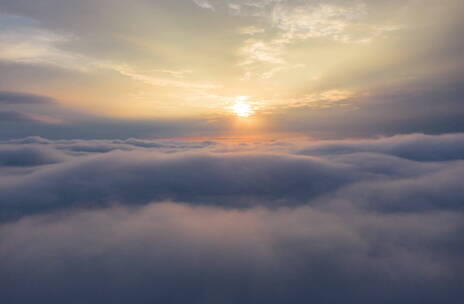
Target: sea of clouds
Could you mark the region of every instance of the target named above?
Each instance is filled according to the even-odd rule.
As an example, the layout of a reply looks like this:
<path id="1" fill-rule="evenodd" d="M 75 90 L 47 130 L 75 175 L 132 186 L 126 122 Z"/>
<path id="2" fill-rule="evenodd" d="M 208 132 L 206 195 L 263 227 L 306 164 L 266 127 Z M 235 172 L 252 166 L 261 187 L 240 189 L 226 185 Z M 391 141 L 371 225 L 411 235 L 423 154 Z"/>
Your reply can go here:
<path id="1" fill-rule="evenodd" d="M 1 141 L 0 146 L 0 296 L 7 304 L 24 303 L 366 303 L 463 303 L 464 292 L 464 134 L 433 135 L 411 134 L 376 139 L 320 141 L 275 141 L 238 144 L 211 141 L 197 142 L 166 140 L 52 140 L 36 137 Z"/>

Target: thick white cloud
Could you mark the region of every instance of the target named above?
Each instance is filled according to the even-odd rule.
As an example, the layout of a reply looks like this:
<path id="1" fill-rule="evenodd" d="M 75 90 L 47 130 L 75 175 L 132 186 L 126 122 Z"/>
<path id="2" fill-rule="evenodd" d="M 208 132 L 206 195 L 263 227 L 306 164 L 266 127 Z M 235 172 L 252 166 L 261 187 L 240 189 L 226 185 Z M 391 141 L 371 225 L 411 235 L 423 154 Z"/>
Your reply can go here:
<path id="1" fill-rule="evenodd" d="M 3 294 L 17 304 L 32 298 L 43 299 L 53 291 L 52 303 L 70 299 L 94 303 L 117 300 L 143 302 L 148 299 L 173 302 L 212 303 L 216 301 L 240 301 L 244 303 L 255 303 L 259 299 L 270 303 L 309 301 L 340 301 L 353 293 L 347 303 L 365 303 L 378 299 L 380 303 L 419 301 L 431 303 L 447 296 L 441 292 L 457 292 L 451 280 L 462 278 L 457 267 L 463 250 L 458 247 L 457 229 L 462 229 L 462 216 L 448 213 L 383 216 L 368 214 L 353 210 L 342 213 L 322 211 L 308 207 L 272 210 L 263 209 L 229 210 L 213 207 L 195 207 L 174 203 L 157 203 L 142 208 L 130 209 L 117 207 L 103 210 L 77 212 L 56 216 L 36 217 L 4 225 L 0 234 L 4 241 L 0 250 L 3 273 Z M 23 285 L 31 286 L 27 293 L 20 291 Z M 409 286 L 413 283 L 420 285 L 414 288 Z M 457 299 L 447 303 L 458 303 Z"/>
<path id="2" fill-rule="evenodd" d="M 339 155 L 366 152 L 391 155 L 413 160 L 422 161 L 429 161 L 452 160 L 463 159 L 464 155 L 464 134 L 452 134 L 436 136 L 420 134 L 415 134 L 411 135 L 401 135 L 373 140 L 344 140 L 319 142 L 309 145 L 299 152 L 306 155 L 320 156 Z"/>
<path id="3" fill-rule="evenodd" d="M 318 155 L 309 157 L 294 155 L 295 144 L 275 143 L 267 147 L 268 153 L 225 152 L 212 154 L 207 151 L 191 153 L 194 148 L 222 151 L 217 145 L 155 141 L 130 139 L 125 141 L 53 141 L 40 138 L 29 138 L 2 143 L 0 157 L 6 165 L 19 170 L 2 170 L 0 193 L 2 221 L 0 239 L 2 293 L 13 303 L 23 303 L 33 298 L 43 299 L 56 288 L 56 302 L 67 300 L 72 293 L 76 299 L 92 303 L 117 299 L 141 301 L 148 298 L 183 303 L 188 296 L 196 303 L 205 303 L 205 293 L 217 300 L 225 298 L 250 303 L 259 298 L 278 303 L 285 298 L 292 302 L 315 300 L 322 301 L 338 301 L 354 292 L 353 302 L 372 301 L 381 295 L 383 303 L 418 301 L 433 303 L 452 293 L 449 303 L 458 303 L 460 290 L 454 282 L 461 279 L 462 267 L 463 192 L 460 182 L 463 178 L 462 134 L 435 136 L 413 135 L 373 140 L 345 141 L 312 143 L 302 151 Z M 37 155 L 20 151 L 34 151 L 50 158 L 57 153 L 66 153 L 66 158 L 39 161 Z M 25 293 L 21 284 L 37 286 Z M 444 154 L 435 149 L 440 142 L 446 149 Z M 154 289 L 144 285 L 147 280 L 160 288 Z M 108 290 L 101 295 L 93 288 Z M 410 289 L 410 281 L 421 286 Z M 275 146 L 280 147 L 280 153 L 272 152 Z M 124 147 L 125 152 L 110 152 Z"/>
<path id="4" fill-rule="evenodd" d="M 460 134 L 435 136 L 415 134 L 372 140 L 345 140 L 316 142 L 301 148 L 305 143 L 287 145 L 283 142 L 270 144 L 232 147 L 212 142 L 185 142 L 162 140 L 65 140 L 51 141 L 36 137 L 6 141 L 0 145 L 0 162 L 5 166 L 22 166 L 45 165 L 28 175 L 8 176 L 8 183 L 0 183 L 0 206 L 15 216 L 51 209 L 86 206 L 107 206 L 115 203 L 130 204 L 145 204 L 155 201 L 170 199 L 196 204 L 218 205 L 230 208 L 238 208 L 254 206 L 292 206 L 310 204 L 330 204 L 343 201 L 347 204 L 361 205 L 369 209 L 395 211 L 424 209 L 460 209 L 463 195 L 458 182 L 463 176 L 464 147 L 464 136 Z M 405 197 L 411 198 L 411 202 L 405 202 Z"/>
<path id="5" fill-rule="evenodd" d="M 32 137 L 0 143 L 0 161 L 4 165 L 0 177 L 0 268 L 0 291 L 8 303 L 26 303 L 31 301 L 100 303 L 105 302 L 134 302 L 208 303 L 227 302 L 256 303 L 346 302 L 351 303 L 460 303 L 463 295 L 458 282 L 462 282 L 463 265 L 464 193 L 460 184 L 464 177 L 463 134 L 433 136 L 416 134 L 373 140 L 255 144 L 251 152 L 246 145 L 232 148 L 223 144 L 141 140 L 50 140 Z"/>

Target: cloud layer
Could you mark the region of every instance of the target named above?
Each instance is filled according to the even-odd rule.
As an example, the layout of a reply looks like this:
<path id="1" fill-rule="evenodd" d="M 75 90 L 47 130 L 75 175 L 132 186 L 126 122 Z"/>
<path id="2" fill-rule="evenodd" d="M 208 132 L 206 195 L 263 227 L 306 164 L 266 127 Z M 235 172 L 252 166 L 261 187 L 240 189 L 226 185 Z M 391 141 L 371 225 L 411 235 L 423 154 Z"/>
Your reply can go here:
<path id="1" fill-rule="evenodd" d="M 464 175 L 464 134 L 432 136 L 414 134 L 373 140 L 342 140 L 338 141 L 250 143 L 246 145 L 228 146 L 220 142 L 190 142 L 159 140 L 52 140 L 32 138 L 5 141 L 0 144 L 0 269 L 0 291 L 8 303 L 28 303 L 32 301 L 52 303 L 148 303 L 159 302 L 182 303 L 339 303 L 460 303 L 464 295 L 462 291 L 463 272 L 464 192 L 461 185 Z"/>

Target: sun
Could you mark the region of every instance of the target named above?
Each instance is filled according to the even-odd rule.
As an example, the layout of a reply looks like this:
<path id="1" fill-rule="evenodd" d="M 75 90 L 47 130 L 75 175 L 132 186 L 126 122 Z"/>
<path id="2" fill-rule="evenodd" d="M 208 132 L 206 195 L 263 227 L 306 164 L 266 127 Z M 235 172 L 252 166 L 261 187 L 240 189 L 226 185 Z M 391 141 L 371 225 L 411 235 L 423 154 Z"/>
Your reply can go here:
<path id="1" fill-rule="evenodd" d="M 252 106 L 248 103 L 246 102 L 248 98 L 247 96 L 239 96 L 241 97 L 237 97 L 234 104 L 231 108 L 231 109 L 237 116 L 242 117 L 248 117 L 255 113 L 254 112 Z"/>
<path id="2" fill-rule="evenodd" d="M 237 102 L 233 105 L 232 109 L 234 113 L 238 116 L 243 117 L 249 117 L 253 112 L 250 105 L 246 103 L 242 102 Z"/>

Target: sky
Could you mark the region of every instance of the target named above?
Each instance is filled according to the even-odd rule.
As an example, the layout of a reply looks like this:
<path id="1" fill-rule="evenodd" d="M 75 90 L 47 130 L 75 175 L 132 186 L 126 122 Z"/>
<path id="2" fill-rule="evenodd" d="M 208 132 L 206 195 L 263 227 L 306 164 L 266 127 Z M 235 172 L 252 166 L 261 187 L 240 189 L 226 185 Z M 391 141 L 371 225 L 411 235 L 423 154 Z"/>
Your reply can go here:
<path id="1" fill-rule="evenodd" d="M 326 303 L 367 304 L 462 304 L 464 300 L 464 71 L 464 0 L 15 0 L 0 0 L 0 302 L 10 304 L 101 304 L 105 303 L 236 304 Z"/>
<path id="2" fill-rule="evenodd" d="M 432 134 L 462 131 L 463 63 L 464 40 L 462 36 L 464 4 L 459 0 L 364 1 L 358 0 L 138 0 L 134 1 L 116 0 L 88 1 L 48 0 L 34 1 L 0 0 L 0 109 L 4 126 L 0 137 L 7 138 L 31 135 L 50 137 L 126 137 L 128 132 L 133 137 L 214 136 L 239 134 L 301 134 L 318 138 L 366 137 L 417 132 Z M 31 124 L 23 134 L 13 125 L 6 123 L 7 119 Z M 245 103 L 249 118 L 240 120 L 236 104 Z M 87 129 L 94 123 L 105 135 L 93 134 Z M 54 106 L 37 105 L 33 97 L 40 101 L 51 100 Z"/>

